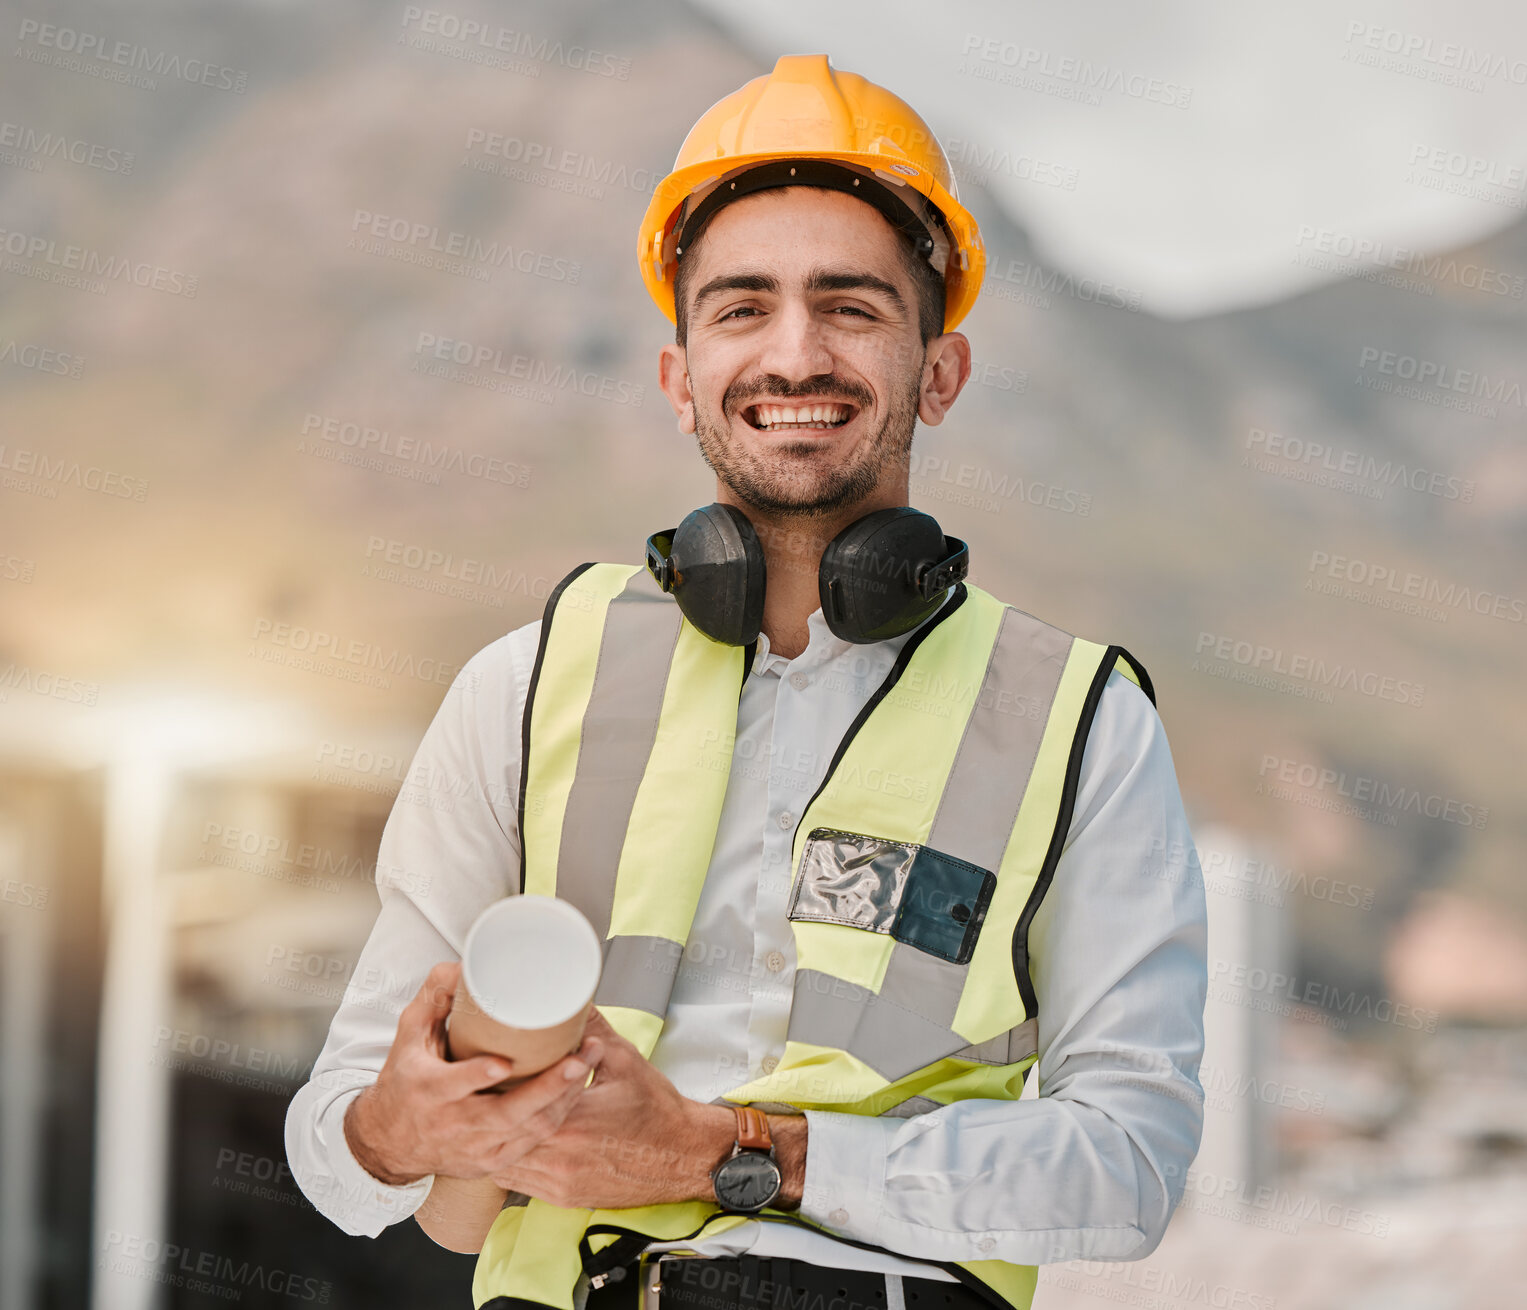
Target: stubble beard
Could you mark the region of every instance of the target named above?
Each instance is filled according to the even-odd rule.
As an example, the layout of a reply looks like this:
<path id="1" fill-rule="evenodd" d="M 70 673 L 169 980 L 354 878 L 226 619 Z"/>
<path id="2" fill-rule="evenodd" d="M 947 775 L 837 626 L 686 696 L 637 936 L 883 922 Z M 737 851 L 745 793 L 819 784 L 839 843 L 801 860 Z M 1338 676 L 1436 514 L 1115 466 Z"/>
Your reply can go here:
<path id="1" fill-rule="evenodd" d="M 696 437 L 703 459 L 744 506 L 773 515 L 796 518 L 819 517 L 866 500 L 880 485 L 888 469 L 908 466 L 916 420 L 921 368 L 911 371 L 907 385 L 898 392 L 868 444 L 860 446 L 846 463 L 819 470 L 813 454 L 820 449 L 820 439 L 769 438 L 773 458 L 764 458 L 734 442 L 724 412 L 720 420 L 695 396 Z M 785 400 L 814 393 L 845 394 L 842 384 L 813 387 L 806 383 L 794 388 L 778 384 L 748 387 L 746 395 L 765 394 Z"/>

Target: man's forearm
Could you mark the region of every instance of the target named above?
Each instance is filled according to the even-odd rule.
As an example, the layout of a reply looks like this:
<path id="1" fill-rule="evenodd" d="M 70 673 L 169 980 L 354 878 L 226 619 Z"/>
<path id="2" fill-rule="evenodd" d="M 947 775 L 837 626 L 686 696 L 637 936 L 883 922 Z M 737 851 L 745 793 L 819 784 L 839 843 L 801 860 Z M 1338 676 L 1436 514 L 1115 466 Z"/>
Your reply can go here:
<path id="1" fill-rule="evenodd" d="M 389 1186 L 400 1186 L 417 1181 L 426 1176 L 425 1172 L 400 1172 L 391 1166 L 379 1147 L 379 1143 L 385 1140 L 374 1118 L 375 1090 L 374 1085 L 362 1091 L 347 1107 L 344 1122 L 345 1137 L 356 1162 L 377 1180 Z"/>
<path id="2" fill-rule="evenodd" d="M 666 1180 L 654 1196 L 654 1200 L 714 1200 L 715 1194 L 709 1174 L 730 1153 L 736 1141 L 736 1117 L 730 1106 L 696 1102 L 691 1113 L 692 1132 L 685 1157 L 680 1195 L 674 1196 Z M 768 1121 L 782 1178 L 781 1189 L 772 1209 L 795 1210 L 801 1203 L 805 1179 L 808 1130 L 805 1116 L 769 1114 Z"/>

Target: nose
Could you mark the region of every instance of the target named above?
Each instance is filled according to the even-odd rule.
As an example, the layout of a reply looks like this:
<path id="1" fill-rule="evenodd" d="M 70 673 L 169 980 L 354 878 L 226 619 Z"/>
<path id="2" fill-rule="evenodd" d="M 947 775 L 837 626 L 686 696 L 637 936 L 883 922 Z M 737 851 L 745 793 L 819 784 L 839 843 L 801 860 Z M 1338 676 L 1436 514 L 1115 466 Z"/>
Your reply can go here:
<path id="1" fill-rule="evenodd" d="M 800 303 L 786 302 L 777 309 L 768 323 L 759 364 L 763 371 L 794 382 L 833 373 L 833 356 L 827 345 L 822 325 L 808 307 Z"/>

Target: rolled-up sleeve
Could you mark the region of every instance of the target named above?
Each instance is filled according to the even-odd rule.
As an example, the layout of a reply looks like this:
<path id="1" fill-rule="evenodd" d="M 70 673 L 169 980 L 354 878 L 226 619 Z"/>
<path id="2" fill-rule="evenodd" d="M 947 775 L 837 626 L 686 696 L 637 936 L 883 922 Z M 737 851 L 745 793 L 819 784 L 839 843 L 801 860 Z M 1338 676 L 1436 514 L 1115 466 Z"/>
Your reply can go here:
<path id="1" fill-rule="evenodd" d="M 1079 1259 L 1132 1260 L 1154 1251 L 1178 1202 L 1202 1133 L 1203 1096 L 1199 1081 L 1206 989 L 1206 914 L 1203 887 L 1164 729 L 1154 707 L 1134 684 L 1115 671 L 1106 684 L 1084 754 L 1068 841 L 1029 932 L 1030 969 L 1038 1004 L 1038 1098 L 1015 1101 L 969 1099 L 907 1120 L 810 1111 L 803 1216 L 838 1234 L 913 1257 L 1034 1264 Z"/>
<path id="2" fill-rule="evenodd" d="M 309 1079 L 289 1104 L 285 1127 L 286 1150 L 295 1181 L 315 1207 L 348 1234 L 373 1236 L 414 1213 L 428 1196 L 433 1176 L 399 1187 L 387 1186 L 367 1173 L 351 1153 L 342 1127 L 348 1106 L 377 1076 L 391 1048 L 401 1010 L 418 991 L 434 964 L 458 959 L 469 926 L 487 904 L 518 891 L 519 839 L 517 820 L 520 720 L 540 626 L 537 622 L 515 630 L 479 651 L 462 667 L 422 739 L 387 820 L 379 846 L 375 878 L 381 907 Z"/>

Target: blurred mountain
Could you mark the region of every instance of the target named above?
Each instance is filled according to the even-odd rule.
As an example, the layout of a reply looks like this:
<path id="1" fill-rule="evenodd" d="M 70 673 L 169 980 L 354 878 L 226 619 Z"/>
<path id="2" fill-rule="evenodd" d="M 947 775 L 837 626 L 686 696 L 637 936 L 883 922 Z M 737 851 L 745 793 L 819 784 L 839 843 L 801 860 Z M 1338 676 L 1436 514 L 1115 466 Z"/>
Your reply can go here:
<path id="1" fill-rule="evenodd" d="M 6 120 L 134 156 L 130 172 L 38 155 L 43 167 L 0 166 L 0 228 L 154 269 L 181 293 L 111 279 L 101 295 L 6 269 L 0 280 L 0 338 L 84 357 L 77 377 L 0 364 L 0 439 L 9 453 L 35 451 L 147 482 L 141 501 L 67 483 L 0 491 L 0 547 L 35 562 L 35 580 L 0 592 L 0 659 L 103 684 L 159 676 L 308 700 L 353 723 L 425 722 L 444 692 L 437 680 L 397 677 L 380 689 L 251 658 L 274 623 L 454 664 L 539 612 L 548 587 L 582 559 L 638 558 L 645 535 L 710 497 L 712 481 L 655 386 L 655 354 L 669 335 L 633 267 L 633 236 L 652 189 L 699 110 L 763 69 L 708 20 L 678 3 L 373 8 L 350 3 L 138 7 L 129 19 L 76 8 L 75 26 L 247 74 L 243 93 L 175 78 L 129 87 L 15 56 L 0 101 Z M 1521 741 L 1523 624 L 1458 602 L 1462 590 L 1522 600 L 1527 508 L 1524 438 L 1526 223 L 1436 263 L 1348 279 L 1269 308 L 1184 323 L 1159 322 L 1077 271 L 1049 269 L 981 192 L 979 175 L 961 179 L 991 247 L 986 293 L 966 324 L 979 369 L 948 423 L 918 435 L 912 499 L 971 542 L 976 581 L 1000 596 L 1086 636 L 1122 642 L 1152 671 L 1190 811 L 1265 835 L 1294 867 L 1376 889 L 1375 914 L 1300 906 L 1309 967 L 1360 979 L 1379 969 L 1380 939 L 1420 889 L 1448 882 L 1527 916 L 1515 863 L 1527 818 L 1513 778 Z M 1329 701 L 1218 676 L 1245 666 L 1202 656 L 1223 638 L 1424 688 L 1417 705 L 1338 686 Z M 1267 794 L 1287 761 L 1489 810 L 1483 827 L 1405 810 L 1356 821 L 1319 808 L 1346 783 Z M 1433 618 L 1385 607 L 1387 581 L 1332 596 L 1314 589 L 1338 558 L 1452 595 Z M 1494 406 L 1463 389 L 1400 387 L 1421 364 L 1505 383 Z M 1318 483 L 1328 467 L 1369 469 L 1344 489 Z"/>

